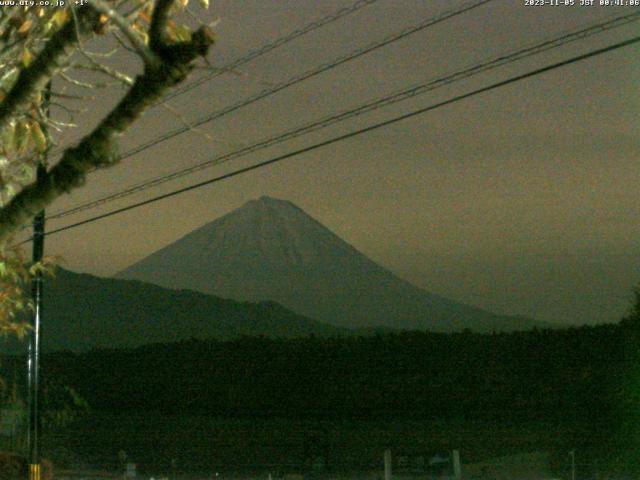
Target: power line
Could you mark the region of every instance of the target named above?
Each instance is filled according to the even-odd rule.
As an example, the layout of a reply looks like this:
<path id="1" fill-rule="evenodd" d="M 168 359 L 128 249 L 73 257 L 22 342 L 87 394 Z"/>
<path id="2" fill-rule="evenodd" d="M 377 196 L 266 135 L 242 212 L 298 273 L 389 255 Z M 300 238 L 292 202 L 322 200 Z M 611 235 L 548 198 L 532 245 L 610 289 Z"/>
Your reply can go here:
<path id="1" fill-rule="evenodd" d="M 50 235 L 64 231 L 99 220 L 190 191 L 270 165 L 292 157 L 300 155 L 366 133 L 391 125 L 396 123 L 486 92 L 490 91 L 575 63 L 640 42 L 640 35 L 621 42 L 583 54 L 540 68 L 492 84 L 429 106 L 421 108 L 399 116 L 341 135 L 332 138 L 270 159 L 251 166 L 245 167 L 217 177 L 204 181 L 143 201 L 139 202 L 72 224 L 47 232 L 46 235 Z M 28 239 L 20 243 L 25 243 L 32 240 Z"/>
<path id="2" fill-rule="evenodd" d="M 48 220 L 60 218 L 99 206 L 181 177 L 255 152 L 331 125 L 434 90 L 441 87 L 505 65 L 567 44 L 639 20 L 640 12 L 624 15 L 569 33 L 558 36 L 485 61 L 481 63 L 412 87 L 400 90 L 352 109 L 328 116 L 234 151 L 223 154 L 196 165 L 148 180 L 130 187 L 124 190 L 48 216 Z"/>
<path id="3" fill-rule="evenodd" d="M 404 29 L 397 33 L 389 35 L 380 41 L 372 43 L 362 48 L 353 51 L 328 63 L 323 64 L 303 73 L 290 78 L 269 89 L 262 90 L 256 94 L 197 120 L 189 125 L 181 127 L 165 133 L 149 141 L 139 145 L 119 155 L 116 160 L 121 161 L 178 135 L 188 132 L 194 128 L 217 119 L 308 79 L 316 76 L 385 46 L 405 38 L 415 33 L 481 6 L 494 0 L 477 0 L 472 2 L 424 20 L 416 25 Z M 64 212 L 48 218 L 57 218 L 68 214 Z M 82 205 L 79 209 L 85 209 Z"/>
<path id="4" fill-rule="evenodd" d="M 339 10 L 288 34 L 258 48 L 238 59 L 205 76 L 179 88 L 174 89 L 169 95 L 165 96 L 163 100 L 167 101 L 195 88 L 204 83 L 225 73 L 233 71 L 245 64 L 282 46 L 302 36 L 351 14 L 378 1 L 379 0 L 359 0 L 353 4 Z"/>
<path id="5" fill-rule="evenodd" d="M 330 62 L 321 65 L 284 81 L 271 88 L 263 90 L 249 97 L 213 113 L 207 115 L 186 126 L 181 127 L 165 133 L 149 141 L 139 145 L 118 156 L 119 161 L 125 159 L 176 136 L 188 132 L 194 128 L 222 117 L 290 87 L 335 68 L 341 65 L 400 40 L 420 31 L 481 6 L 494 0 L 476 0 L 462 6 L 424 20 L 416 25 L 407 28 L 386 37 L 382 40 L 353 51 Z"/>
<path id="6" fill-rule="evenodd" d="M 174 90 L 170 93 L 162 98 L 160 102 L 154 104 L 151 108 L 158 106 L 161 102 L 168 101 L 201 85 L 202 84 L 226 73 L 232 72 L 238 68 L 299 38 L 320 28 L 356 12 L 366 7 L 375 3 L 380 0 L 359 0 L 351 5 L 338 10 L 287 34 L 269 43 L 263 45 L 241 57 L 218 68 L 206 75 L 188 84 Z M 64 150 L 64 148 L 58 148 L 51 154 L 57 154 Z"/>

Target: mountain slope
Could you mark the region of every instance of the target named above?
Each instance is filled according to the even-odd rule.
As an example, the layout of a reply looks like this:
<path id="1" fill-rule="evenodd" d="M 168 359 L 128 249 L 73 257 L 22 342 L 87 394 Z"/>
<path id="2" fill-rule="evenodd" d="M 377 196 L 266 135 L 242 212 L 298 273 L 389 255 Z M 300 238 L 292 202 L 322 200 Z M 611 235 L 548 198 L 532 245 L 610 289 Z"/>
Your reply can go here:
<path id="1" fill-rule="evenodd" d="M 44 313 L 42 325 L 42 336 L 43 348 L 47 350 L 84 350 L 96 347 L 132 347 L 140 345 L 194 338 L 203 339 L 211 338 L 230 339 L 246 335 L 288 338 L 311 335 L 336 335 L 342 333 L 340 329 L 300 316 L 273 302 L 245 303 L 220 298 L 193 291 L 167 289 L 137 281 L 102 278 L 59 269 L 55 278 L 46 282 L 44 293 Z"/>
<path id="2" fill-rule="evenodd" d="M 374 262 L 290 202 L 266 197 L 261 197 L 198 229 L 120 272 L 117 278 L 138 279 L 170 288 L 186 288 L 241 300 L 274 300 L 301 314 L 344 327 L 389 327 L 447 331 L 468 328 L 481 331 L 529 328 L 532 322 L 516 317 L 503 317 L 429 293 L 410 284 Z"/>

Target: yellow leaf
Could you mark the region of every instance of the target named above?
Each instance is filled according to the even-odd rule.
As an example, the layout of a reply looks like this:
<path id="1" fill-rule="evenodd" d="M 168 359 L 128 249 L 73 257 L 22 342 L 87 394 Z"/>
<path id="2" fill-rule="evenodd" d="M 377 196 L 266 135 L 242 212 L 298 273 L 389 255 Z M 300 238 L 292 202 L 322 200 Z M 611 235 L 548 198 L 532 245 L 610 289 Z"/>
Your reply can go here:
<path id="1" fill-rule="evenodd" d="M 174 31 L 176 39 L 181 42 L 187 42 L 191 41 L 192 37 L 192 31 L 189 27 L 182 25 L 177 25 Z"/>
<path id="2" fill-rule="evenodd" d="M 27 146 L 28 145 L 29 135 L 31 129 L 30 125 L 26 122 L 22 121 L 17 123 L 16 127 L 15 144 L 16 151 L 19 153 L 23 153 Z"/>
<path id="3" fill-rule="evenodd" d="M 42 152 L 46 151 L 47 147 L 47 140 L 45 136 L 39 123 L 38 122 L 34 122 L 31 129 L 32 136 L 35 144 L 38 151 L 42 153 Z"/>
<path id="4" fill-rule="evenodd" d="M 31 27 L 33 23 L 34 22 L 30 19 L 27 19 L 26 21 L 22 23 L 17 32 L 20 34 L 24 34 L 28 32 Z"/>
<path id="5" fill-rule="evenodd" d="M 149 24 L 151 23 L 151 17 L 148 13 L 143 10 L 138 13 L 138 17 L 142 20 Z"/>
<path id="6" fill-rule="evenodd" d="M 5 151 L 11 151 L 15 149 L 16 125 L 15 121 L 10 121 L 4 129 L 2 133 L 2 139 L 3 147 Z"/>
<path id="7" fill-rule="evenodd" d="M 59 28 L 60 28 L 65 24 L 69 17 L 69 11 L 66 9 L 58 9 L 53 15 L 51 20 L 52 20 L 55 25 Z"/>
<path id="8" fill-rule="evenodd" d="M 26 67 L 28 67 L 31 63 L 33 59 L 33 55 L 26 47 L 23 51 L 22 56 L 22 64 Z"/>

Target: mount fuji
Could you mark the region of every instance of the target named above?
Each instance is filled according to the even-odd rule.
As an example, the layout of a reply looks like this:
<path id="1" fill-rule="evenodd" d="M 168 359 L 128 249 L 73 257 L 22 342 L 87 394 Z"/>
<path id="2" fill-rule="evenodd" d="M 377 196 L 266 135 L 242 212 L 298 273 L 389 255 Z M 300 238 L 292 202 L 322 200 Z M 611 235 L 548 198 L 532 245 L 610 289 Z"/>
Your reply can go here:
<path id="1" fill-rule="evenodd" d="M 360 252 L 291 202 L 264 196 L 247 204 L 199 228 L 118 273 L 117 278 L 143 281 L 169 288 L 188 289 L 244 301 L 275 301 L 300 314 L 341 327 L 356 328 L 384 327 L 398 329 L 417 329 L 446 332 L 468 328 L 475 331 L 524 330 L 540 324 L 522 317 L 501 316 L 427 292 L 401 279 Z"/>

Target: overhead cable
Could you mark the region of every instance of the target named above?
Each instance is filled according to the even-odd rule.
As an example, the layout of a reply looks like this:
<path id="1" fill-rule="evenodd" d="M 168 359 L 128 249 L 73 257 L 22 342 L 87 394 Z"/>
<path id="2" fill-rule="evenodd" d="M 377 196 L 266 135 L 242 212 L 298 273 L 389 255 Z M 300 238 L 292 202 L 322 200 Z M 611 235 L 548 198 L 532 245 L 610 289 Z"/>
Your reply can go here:
<path id="1" fill-rule="evenodd" d="M 500 56 L 489 59 L 477 64 L 431 80 L 427 82 L 397 91 L 340 113 L 326 116 L 314 121 L 233 151 L 222 154 L 195 165 L 144 181 L 120 191 L 50 215 L 47 220 L 57 219 L 100 206 L 193 173 L 255 152 L 321 129 L 342 121 L 427 93 L 436 89 L 534 55 L 539 54 L 614 28 L 640 20 L 640 11 L 617 17 L 610 20 L 592 25 L 583 29 L 563 34 Z"/>
<path id="2" fill-rule="evenodd" d="M 137 146 L 117 156 L 118 161 L 128 158 L 176 136 L 190 131 L 197 127 L 220 118 L 304 81 L 331 70 L 348 62 L 398 41 L 432 26 L 481 6 L 494 0 L 476 0 L 426 19 L 416 25 L 404 29 L 399 32 L 392 34 L 377 42 L 372 43 L 362 48 L 357 49 L 345 55 L 281 82 L 271 88 L 265 89 L 251 96 L 217 111 L 211 113 L 186 125 L 164 133 L 155 138 Z"/>
<path id="3" fill-rule="evenodd" d="M 231 178 L 280 162 L 286 159 L 294 157 L 388 126 L 469 98 L 487 92 L 566 66 L 640 42 L 640 35 L 632 38 L 558 62 L 494 83 L 428 106 L 346 133 L 269 159 L 247 167 L 241 168 L 225 174 L 139 202 L 62 227 L 49 231 L 45 235 L 51 235 L 65 231 L 125 212 L 146 205 Z M 30 238 L 20 243 L 30 242 Z"/>

